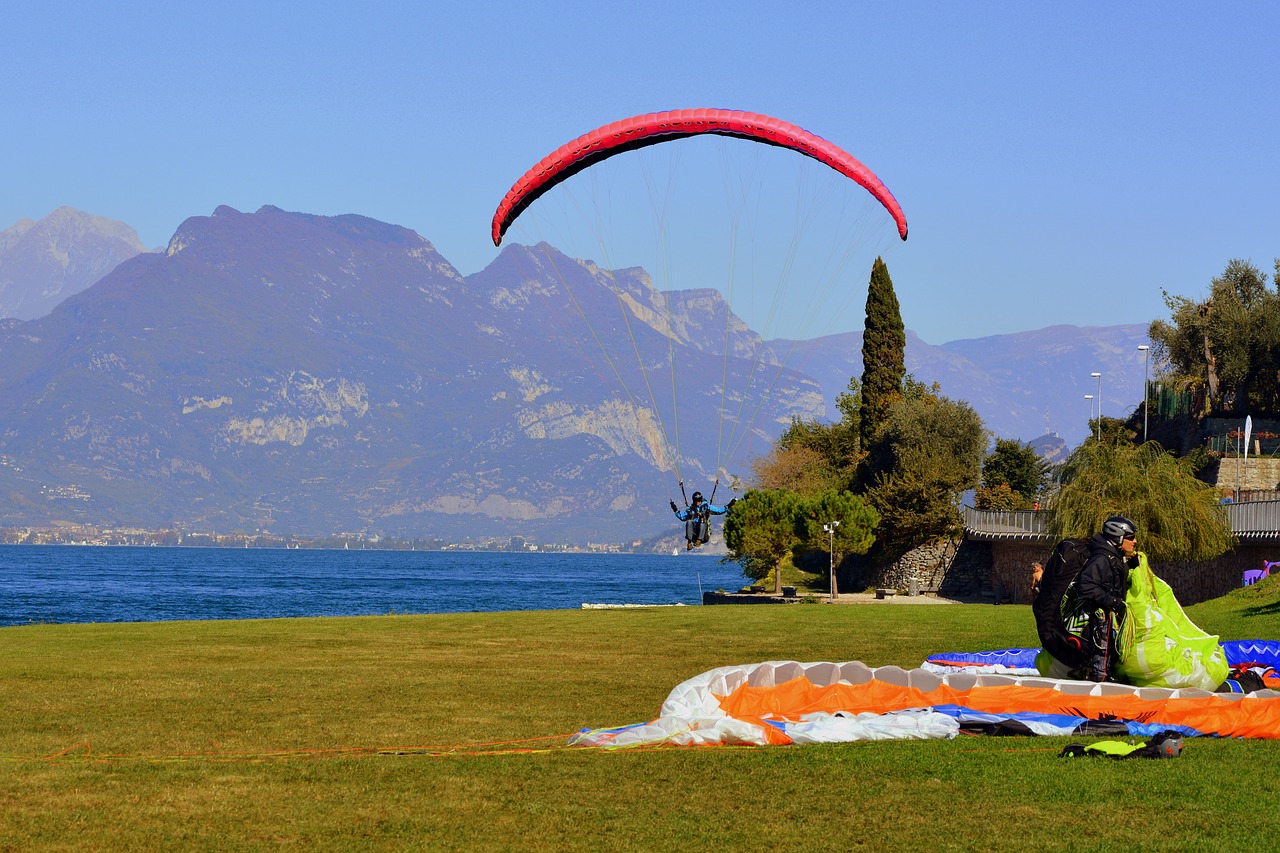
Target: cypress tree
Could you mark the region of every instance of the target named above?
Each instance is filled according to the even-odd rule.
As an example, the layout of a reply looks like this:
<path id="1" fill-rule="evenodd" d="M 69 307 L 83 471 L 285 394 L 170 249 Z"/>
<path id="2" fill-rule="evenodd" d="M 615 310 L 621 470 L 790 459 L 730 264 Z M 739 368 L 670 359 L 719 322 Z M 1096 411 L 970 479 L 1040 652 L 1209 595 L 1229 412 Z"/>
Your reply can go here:
<path id="1" fill-rule="evenodd" d="M 899 305 L 887 267 L 880 257 L 875 260 L 870 276 L 862 350 L 863 368 L 861 383 L 862 395 L 860 433 L 862 448 L 870 447 L 876 433 L 886 418 L 889 407 L 900 397 L 905 373 L 905 332 Z"/>

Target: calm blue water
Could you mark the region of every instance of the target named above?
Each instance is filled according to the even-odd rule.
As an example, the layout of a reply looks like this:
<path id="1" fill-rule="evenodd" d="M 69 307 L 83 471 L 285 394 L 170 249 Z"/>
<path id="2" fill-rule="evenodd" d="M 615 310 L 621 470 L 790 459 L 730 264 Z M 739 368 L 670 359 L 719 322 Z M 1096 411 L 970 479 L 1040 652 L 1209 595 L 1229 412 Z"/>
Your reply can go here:
<path id="1" fill-rule="evenodd" d="M 73 546 L 0 546 L 0 624 L 101 622 L 255 618 L 580 608 L 582 603 L 699 604 L 701 590 L 736 589 L 746 583 L 739 568 L 706 556 L 553 554 L 525 553 L 91 547 Z"/>

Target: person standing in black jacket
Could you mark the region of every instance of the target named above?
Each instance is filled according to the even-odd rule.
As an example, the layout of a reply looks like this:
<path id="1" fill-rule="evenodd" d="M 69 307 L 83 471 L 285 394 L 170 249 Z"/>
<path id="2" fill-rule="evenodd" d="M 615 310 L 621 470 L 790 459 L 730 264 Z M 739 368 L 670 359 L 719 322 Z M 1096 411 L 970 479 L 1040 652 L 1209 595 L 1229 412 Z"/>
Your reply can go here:
<path id="1" fill-rule="evenodd" d="M 1090 646 L 1089 680 L 1096 682 L 1113 680 L 1115 655 L 1114 636 L 1125 611 L 1124 600 L 1128 585 L 1129 568 L 1136 562 L 1136 527 L 1132 521 L 1122 516 L 1113 516 L 1104 522 L 1102 530 L 1090 541 L 1091 553 L 1076 582 L 1076 593 L 1089 612 L 1087 636 Z"/>

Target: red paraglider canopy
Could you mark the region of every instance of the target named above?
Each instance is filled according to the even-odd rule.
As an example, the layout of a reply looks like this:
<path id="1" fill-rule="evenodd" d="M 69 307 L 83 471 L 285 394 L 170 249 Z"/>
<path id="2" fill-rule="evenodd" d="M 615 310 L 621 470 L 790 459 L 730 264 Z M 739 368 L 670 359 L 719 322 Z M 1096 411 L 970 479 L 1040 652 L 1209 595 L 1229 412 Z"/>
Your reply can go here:
<path id="1" fill-rule="evenodd" d="M 522 176 L 504 197 L 493 218 L 492 235 L 495 246 L 499 245 L 507 229 L 532 202 L 554 186 L 592 164 L 622 152 L 694 135 L 709 134 L 737 137 L 791 149 L 818 160 L 863 186 L 890 212 L 904 241 L 908 235 L 905 216 L 893 195 L 869 169 L 841 148 L 791 123 L 764 115 L 741 111 L 713 109 L 691 109 L 651 113 L 610 123 L 577 138 L 552 152 Z"/>

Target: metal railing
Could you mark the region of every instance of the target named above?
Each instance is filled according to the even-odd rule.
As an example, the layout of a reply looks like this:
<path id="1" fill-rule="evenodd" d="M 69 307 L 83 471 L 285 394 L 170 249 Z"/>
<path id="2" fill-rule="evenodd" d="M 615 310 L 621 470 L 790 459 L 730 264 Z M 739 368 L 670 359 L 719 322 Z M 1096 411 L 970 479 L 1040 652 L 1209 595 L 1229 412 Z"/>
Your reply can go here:
<path id="1" fill-rule="evenodd" d="M 969 538 L 1006 540 L 1021 539 L 1040 541 L 1047 541 L 1052 537 L 1049 528 L 1053 515 L 1051 511 L 1041 510 L 998 511 L 978 510 L 965 505 L 962 509 L 964 527 Z"/>
<path id="2" fill-rule="evenodd" d="M 1017 540 L 1040 541 L 1051 541 L 1052 510 L 982 511 L 964 505 L 962 512 L 966 536 L 971 539 L 1009 541 Z M 1262 500 L 1223 505 L 1231 530 L 1240 538 L 1252 540 L 1269 539 L 1280 541 L 1280 500 Z"/>
<path id="3" fill-rule="evenodd" d="M 1238 537 L 1247 539 L 1270 538 L 1280 539 L 1280 500 L 1268 500 L 1235 503 L 1224 506 L 1233 531 Z"/>

